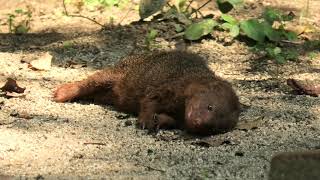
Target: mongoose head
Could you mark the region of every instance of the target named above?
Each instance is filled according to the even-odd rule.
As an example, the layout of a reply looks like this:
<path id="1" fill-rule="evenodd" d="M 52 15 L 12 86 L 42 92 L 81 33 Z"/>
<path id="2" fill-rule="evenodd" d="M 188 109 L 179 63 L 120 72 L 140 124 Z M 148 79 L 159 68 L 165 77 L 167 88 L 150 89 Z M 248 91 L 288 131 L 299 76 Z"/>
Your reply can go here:
<path id="1" fill-rule="evenodd" d="M 194 84 L 186 89 L 187 95 L 185 107 L 185 124 L 187 131 L 193 133 L 206 135 L 219 133 L 227 131 L 235 127 L 236 123 L 238 122 L 240 109 L 239 106 L 239 101 L 231 86 L 226 81 L 216 82 L 214 84 L 206 85 Z"/>

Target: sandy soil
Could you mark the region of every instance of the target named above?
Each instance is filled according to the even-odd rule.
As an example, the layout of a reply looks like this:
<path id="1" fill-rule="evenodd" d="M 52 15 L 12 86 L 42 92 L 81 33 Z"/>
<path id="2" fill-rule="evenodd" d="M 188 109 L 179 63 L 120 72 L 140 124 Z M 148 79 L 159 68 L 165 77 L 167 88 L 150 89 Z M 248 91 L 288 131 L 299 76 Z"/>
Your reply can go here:
<path id="1" fill-rule="evenodd" d="M 56 103 L 51 100 L 52 92 L 58 84 L 81 79 L 102 67 L 112 65 L 122 57 L 132 53 L 142 53 L 147 51 L 143 44 L 146 31 L 152 27 L 160 30 L 162 36 L 156 39 L 157 49 L 173 49 L 176 41 L 168 41 L 163 37 L 171 35 L 170 24 L 160 23 L 149 23 L 126 26 L 109 26 L 103 30 L 98 26 L 84 19 L 63 16 L 61 3 L 49 0 L 46 4 L 39 1 L 0 1 L 1 32 L 7 32 L 7 24 L 2 21 L 6 18 L 6 14 L 19 7 L 24 8 L 27 4 L 34 8 L 31 33 L 26 35 L 0 34 L 0 86 L 5 83 L 7 77 L 14 77 L 21 87 L 26 87 L 25 96 L 9 98 L 0 95 L 0 169 L 1 179 L 7 176 L 61 179 L 93 179 L 105 177 L 112 179 L 254 179 L 267 179 L 271 156 L 279 152 L 320 148 L 320 97 L 300 96 L 292 94 L 285 82 L 287 78 L 320 80 L 320 62 L 319 47 L 308 49 L 301 45 L 296 45 L 288 48 L 295 48 L 302 53 L 298 62 L 290 62 L 283 66 L 274 65 L 271 60 L 253 53 L 245 43 L 237 40 L 226 43 L 217 38 L 210 38 L 191 44 L 188 49 L 207 58 L 210 66 L 219 75 L 227 79 L 234 85 L 243 107 L 238 127 L 233 131 L 223 134 L 207 137 L 197 137 L 191 136 L 180 130 L 161 131 L 155 135 L 139 129 L 134 126 L 136 118 L 115 111 L 112 107 L 95 105 L 86 102 Z M 40 58 L 44 52 L 50 52 L 53 56 L 53 66 L 47 71 L 34 71 L 28 67 L 28 62 Z M 117 15 L 115 21 L 119 23 L 127 11 L 120 9 L 110 9 L 101 13 L 85 11 L 81 12 L 94 18 L 104 24 L 111 15 Z M 280 5 L 300 9 L 305 1 L 288 1 Z M 128 16 L 122 21 L 123 25 L 138 19 L 137 11 L 131 11 Z M 273 1 L 264 1 L 264 4 L 254 3 L 256 7 L 255 13 L 259 13 L 263 5 L 278 5 Z M 316 26 L 320 25 L 315 9 L 311 8 L 310 13 L 314 14 L 312 21 Z M 316 55 L 311 61 L 307 51 L 316 51 Z M 320 1 L 312 0 L 312 7 L 320 7 Z M 70 61 L 77 65 L 70 68 Z"/>

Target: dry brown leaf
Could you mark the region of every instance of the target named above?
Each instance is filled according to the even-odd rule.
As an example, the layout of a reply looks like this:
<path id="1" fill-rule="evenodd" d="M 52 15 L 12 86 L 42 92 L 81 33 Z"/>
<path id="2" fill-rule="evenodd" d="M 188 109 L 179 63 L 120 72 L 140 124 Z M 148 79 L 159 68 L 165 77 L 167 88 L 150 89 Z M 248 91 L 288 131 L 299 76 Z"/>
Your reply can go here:
<path id="1" fill-rule="evenodd" d="M 52 56 L 49 52 L 47 52 L 38 59 L 30 62 L 29 67 L 30 68 L 34 70 L 50 70 L 51 66 Z"/>
<path id="2" fill-rule="evenodd" d="M 15 80 L 11 78 L 7 78 L 7 81 L 4 86 L 0 88 L 2 91 L 7 92 L 23 93 L 24 93 L 24 92 L 26 88 L 22 88 L 18 86 Z"/>
<path id="3" fill-rule="evenodd" d="M 7 78 L 7 81 L 4 86 L 0 88 L 0 89 L 3 93 L 0 94 L 2 96 L 7 97 L 5 98 L 18 97 L 25 97 L 25 96 L 24 92 L 26 88 L 19 87 L 15 80 L 11 78 Z"/>

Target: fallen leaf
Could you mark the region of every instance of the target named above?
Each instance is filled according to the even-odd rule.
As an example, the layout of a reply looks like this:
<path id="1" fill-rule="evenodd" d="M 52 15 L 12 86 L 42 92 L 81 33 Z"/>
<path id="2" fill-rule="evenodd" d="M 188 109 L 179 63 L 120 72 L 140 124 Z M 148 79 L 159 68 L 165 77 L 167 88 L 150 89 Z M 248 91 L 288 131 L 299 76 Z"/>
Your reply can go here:
<path id="1" fill-rule="evenodd" d="M 38 59 L 30 62 L 30 63 L 28 67 L 34 70 L 50 70 L 51 66 L 52 56 L 49 52 L 47 52 Z"/>
<path id="2" fill-rule="evenodd" d="M 3 92 L 9 92 L 24 93 L 24 92 L 26 88 L 22 88 L 18 86 L 15 80 L 11 78 L 7 78 L 7 81 L 4 86 L 0 88 Z"/>

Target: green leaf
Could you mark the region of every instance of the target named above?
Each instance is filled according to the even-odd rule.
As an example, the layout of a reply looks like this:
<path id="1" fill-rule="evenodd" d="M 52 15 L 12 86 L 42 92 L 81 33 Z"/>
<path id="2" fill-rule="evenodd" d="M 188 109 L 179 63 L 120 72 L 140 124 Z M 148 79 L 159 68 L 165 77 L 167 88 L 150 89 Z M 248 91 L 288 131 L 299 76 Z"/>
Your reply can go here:
<path id="1" fill-rule="evenodd" d="M 284 56 L 280 55 L 276 56 L 275 57 L 276 62 L 280 64 L 284 64 L 286 61 Z"/>
<path id="2" fill-rule="evenodd" d="M 166 3 L 166 0 L 140 0 L 139 9 L 139 14 L 141 19 L 143 19 L 148 17 L 161 10 Z"/>
<path id="3" fill-rule="evenodd" d="M 23 13 L 23 10 L 21 9 L 17 9 L 16 8 L 15 13 L 19 14 Z"/>
<path id="4" fill-rule="evenodd" d="M 271 57 L 275 58 L 275 57 L 280 55 L 282 52 L 281 48 L 277 47 L 273 45 L 272 45 L 265 47 L 265 49 L 269 57 Z"/>
<path id="5" fill-rule="evenodd" d="M 221 17 L 223 20 L 231 24 L 237 24 L 238 23 L 236 19 L 230 15 L 224 14 L 222 14 Z"/>
<path id="6" fill-rule="evenodd" d="M 277 47 L 276 46 L 273 50 L 273 54 L 275 55 L 279 55 L 282 51 L 281 48 Z"/>
<path id="7" fill-rule="evenodd" d="M 267 53 L 268 56 L 273 57 L 275 56 L 274 52 L 274 48 L 270 47 L 265 47 L 265 49 Z"/>
<path id="8" fill-rule="evenodd" d="M 24 34 L 28 32 L 29 30 L 29 28 L 23 25 L 19 25 L 16 27 L 15 28 L 14 32 L 15 30 L 15 34 Z"/>
<path id="9" fill-rule="evenodd" d="M 238 36 L 240 32 L 240 28 L 238 24 L 231 24 L 227 22 L 225 23 L 224 23 L 221 25 L 219 26 L 225 30 L 228 30 L 229 31 L 231 36 L 234 37 Z"/>
<path id="10" fill-rule="evenodd" d="M 154 40 L 156 37 L 158 33 L 158 31 L 154 29 L 151 29 L 149 33 L 147 35 L 147 39 L 150 40 Z"/>
<path id="11" fill-rule="evenodd" d="M 243 32 L 250 38 L 255 40 L 259 42 L 263 42 L 265 38 L 265 34 L 264 31 L 263 26 L 258 20 L 254 19 L 250 19 L 250 20 L 243 21 L 240 23 L 240 27 Z"/>
<path id="12" fill-rule="evenodd" d="M 201 38 L 201 37 L 210 33 L 217 24 L 217 22 L 211 19 L 206 19 L 200 22 L 196 23 L 195 23 L 191 25 L 186 29 L 184 37 L 189 40 L 197 40 Z"/>
<path id="13" fill-rule="evenodd" d="M 232 24 L 228 23 L 224 23 L 221 25 L 221 29 L 222 28 L 225 30 L 229 30 L 234 26 Z"/>
<path id="14" fill-rule="evenodd" d="M 240 29 L 238 25 L 233 25 L 230 30 L 230 35 L 233 37 L 235 37 L 239 35 L 240 31 Z"/>
<path id="15" fill-rule="evenodd" d="M 174 24 L 175 28 L 176 33 L 177 32 L 179 32 L 183 31 L 184 28 L 179 24 Z"/>
<path id="16" fill-rule="evenodd" d="M 70 49 L 68 48 L 72 48 L 73 44 L 74 45 L 72 41 L 64 41 L 62 45 L 63 45 L 63 48 Z"/>
<path id="17" fill-rule="evenodd" d="M 288 31 L 290 32 L 285 32 L 284 34 L 289 41 L 292 41 L 297 40 L 297 34 L 294 32 Z"/>
<path id="18" fill-rule="evenodd" d="M 310 60 L 312 60 L 316 58 L 317 56 L 317 54 L 314 50 L 313 52 L 309 52 L 307 55 Z"/>
<path id="19" fill-rule="evenodd" d="M 280 12 L 274 9 L 270 8 L 266 8 L 263 14 L 263 18 L 271 25 L 272 25 L 274 21 L 279 21 L 281 20 L 281 16 Z"/>
<path id="20" fill-rule="evenodd" d="M 152 44 L 158 34 L 158 31 L 154 29 L 151 29 L 147 35 L 145 40 L 145 44 L 146 43 L 148 47 Z"/>
<path id="21" fill-rule="evenodd" d="M 299 53 L 297 51 L 289 50 L 285 53 L 286 55 L 286 59 L 291 60 L 297 60 L 299 55 Z"/>
<path id="22" fill-rule="evenodd" d="M 264 29 L 264 33 L 267 37 L 268 39 L 272 41 L 276 41 L 276 42 L 281 40 L 281 31 L 279 31 L 275 29 L 273 29 L 271 25 L 269 23 L 265 22 L 263 23 Z"/>

